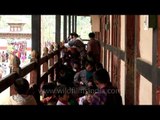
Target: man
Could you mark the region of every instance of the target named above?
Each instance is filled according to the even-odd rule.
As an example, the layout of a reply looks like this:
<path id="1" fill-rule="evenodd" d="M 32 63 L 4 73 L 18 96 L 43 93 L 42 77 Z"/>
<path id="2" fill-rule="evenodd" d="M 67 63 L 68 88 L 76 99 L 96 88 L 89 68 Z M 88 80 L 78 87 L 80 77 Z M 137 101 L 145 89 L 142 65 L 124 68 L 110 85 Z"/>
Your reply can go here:
<path id="1" fill-rule="evenodd" d="M 87 45 L 87 54 L 90 58 L 91 56 L 95 62 L 99 62 L 100 60 L 101 46 L 99 41 L 95 39 L 95 33 L 92 32 L 88 34 L 88 35 L 90 39 L 90 40 Z"/>
<path id="2" fill-rule="evenodd" d="M 84 61 L 86 53 L 85 46 L 85 45 L 79 37 L 77 33 L 72 33 L 72 40 L 71 40 L 67 43 L 64 44 L 65 47 L 70 48 L 77 49 L 75 50 L 79 52 L 77 53 L 76 51 L 75 54 L 81 53 L 80 54 L 81 62 L 82 68 L 85 64 L 85 61 Z"/>
<path id="3" fill-rule="evenodd" d="M 100 69 L 96 71 L 93 75 L 94 81 L 98 89 L 98 91 L 96 91 L 92 98 L 91 105 L 122 105 L 122 99 L 117 88 L 113 87 L 111 81 L 110 83 L 110 78 L 108 72 L 104 69 Z"/>
<path id="4" fill-rule="evenodd" d="M 10 105 L 37 105 L 37 103 L 34 97 L 32 96 L 34 95 L 28 95 L 29 87 L 29 82 L 24 78 L 19 78 L 15 80 L 14 83 L 14 88 L 17 93 L 18 94 L 15 94 L 9 97 L 9 98 L 8 102 L 7 100 L 5 104 Z"/>

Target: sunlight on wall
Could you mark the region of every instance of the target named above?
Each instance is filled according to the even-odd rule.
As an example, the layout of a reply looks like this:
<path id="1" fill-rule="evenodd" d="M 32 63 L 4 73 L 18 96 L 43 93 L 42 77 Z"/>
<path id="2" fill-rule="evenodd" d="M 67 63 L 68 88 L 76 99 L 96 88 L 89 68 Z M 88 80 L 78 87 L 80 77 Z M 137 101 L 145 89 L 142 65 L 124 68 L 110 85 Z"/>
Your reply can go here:
<path id="1" fill-rule="evenodd" d="M 142 76 L 140 76 L 140 88 L 139 103 L 141 105 L 152 105 L 152 83 L 150 82 Z"/>

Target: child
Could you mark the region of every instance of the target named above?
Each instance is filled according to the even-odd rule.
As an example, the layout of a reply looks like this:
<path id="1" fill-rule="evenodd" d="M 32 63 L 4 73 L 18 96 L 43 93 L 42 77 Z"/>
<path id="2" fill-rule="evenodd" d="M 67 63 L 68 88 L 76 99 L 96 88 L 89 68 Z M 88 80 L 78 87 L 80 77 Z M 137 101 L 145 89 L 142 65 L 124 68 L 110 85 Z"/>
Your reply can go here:
<path id="1" fill-rule="evenodd" d="M 96 91 L 96 88 L 94 87 L 88 87 L 86 90 L 86 92 L 84 96 L 80 97 L 78 101 L 79 105 L 91 105 L 91 101 L 93 96 Z"/>
<path id="2" fill-rule="evenodd" d="M 55 88 L 54 93 L 58 100 L 56 104 L 57 105 L 69 105 L 69 94 L 67 92 L 67 87 L 64 85 L 60 85 Z"/>
<path id="3" fill-rule="evenodd" d="M 41 102 L 45 105 L 55 105 L 57 101 L 57 100 L 54 95 L 54 90 L 56 86 L 54 83 L 45 83 L 42 88 L 42 98 Z"/>

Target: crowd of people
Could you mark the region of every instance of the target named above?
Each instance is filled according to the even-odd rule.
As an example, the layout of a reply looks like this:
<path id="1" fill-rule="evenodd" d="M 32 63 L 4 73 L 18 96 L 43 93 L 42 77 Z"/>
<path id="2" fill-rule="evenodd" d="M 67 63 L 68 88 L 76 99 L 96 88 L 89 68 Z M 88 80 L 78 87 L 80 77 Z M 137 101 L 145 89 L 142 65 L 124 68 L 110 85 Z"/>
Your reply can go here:
<path id="1" fill-rule="evenodd" d="M 7 71 L 8 67 L 7 69 L 8 65 L 9 64 L 7 64 L 9 60 L 9 56 L 8 52 L 3 51 L 1 52 L 0 53 L 0 81 L 7 73 L 8 75 L 8 69 Z"/>
<path id="2" fill-rule="evenodd" d="M 90 40 L 87 45 L 87 49 L 77 33 L 71 33 L 68 38 L 68 39 L 64 41 L 64 44 L 62 52 L 62 61 L 57 64 L 56 69 L 56 81 L 48 83 L 44 83 L 39 87 L 35 84 L 30 87 L 27 80 L 23 78 L 15 79 L 14 86 L 17 93 L 16 95 L 13 95 L 4 103 L 10 105 L 122 105 L 122 100 L 121 96 L 117 87 L 112 85 L 109 74 L 100 62 L 100 54 L 101 48 L 99 40 L 95 39 L 95 34 L 92 32 L 88 34 Z M 40 100 L 39 96 L 42 96 Z"/>

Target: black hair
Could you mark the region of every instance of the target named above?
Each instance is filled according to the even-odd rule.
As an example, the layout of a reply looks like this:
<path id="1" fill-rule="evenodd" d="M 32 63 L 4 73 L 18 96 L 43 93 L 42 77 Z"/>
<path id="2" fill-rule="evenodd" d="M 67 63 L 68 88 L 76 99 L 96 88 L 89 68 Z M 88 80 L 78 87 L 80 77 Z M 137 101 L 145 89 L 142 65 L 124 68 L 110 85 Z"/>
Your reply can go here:
<path id="1" fill-rule="evenodd" d="M 85 64 L 85 66 L 91 65 L 94 69 L 95 63 L 93 61 L 89 61 L 87 60 Z"/>
<path id="2" fill-rule="evenodd" d="M 79 37 L 79 36 L 75 31 L 74 33 L 73 31 L 72 36 Z"/>
<path id="3" fill-rule="evenodd" d="M 95 38 L 95 34 L 96 33 L 92 32 L 88 34 L 89 38 Z"/>
<path id="4" fill-rule="evenodd" d="M 54 94 L 57 98 L 62 97 L 63 97 L 66 92 L 67 94 L 67 87 L 64 85 L 58 85 L 54 90 Z"/>
<path id="5" fill-rule="evenodd" d="M 52 96 L 55 88 L 57 86 L 53 83 L 45 83 L 42 88 L 42 89 L 45 93 L 44 97 Z"/>
<path id="6" fill-rule="evenodd" d="M 102 63 L 98 62 L 94 64 L 96 65 L 95 66 L 96 70 L 103 69 L 103 67 Z"/>
<path id="7" fill-rule="evenodd" d="M 100 69 L 96 71 L 93 73 L 93 79 L 101 83 L 110 83 L 110 79 L 109 74 L 106 70 L 107 69 Z"/>
<path id="8" fill-rule="evenodd" d="M 91 82 L 92 84 L 92 86 L 88 86 L 89 88 L 96 89 L 97 87 L 95 83 L 94 84 L 93 76 L 90 76 L 88 80 L 88 82 Z"/>
<path id="9" fill-rule="evenodd" d="M 73 33 L 68 34 L 72 36 L 75 34 Z"/>
<path id="10" fill-rule="evenodd" d="M 27 93 L 29 89 L 29 85 L 28 81 L 24 78 L 19 78 L 15 80 L 14 83 L 14 87 L 17 92 L 17 93 L 22 94 L 27 94 Z"/>

